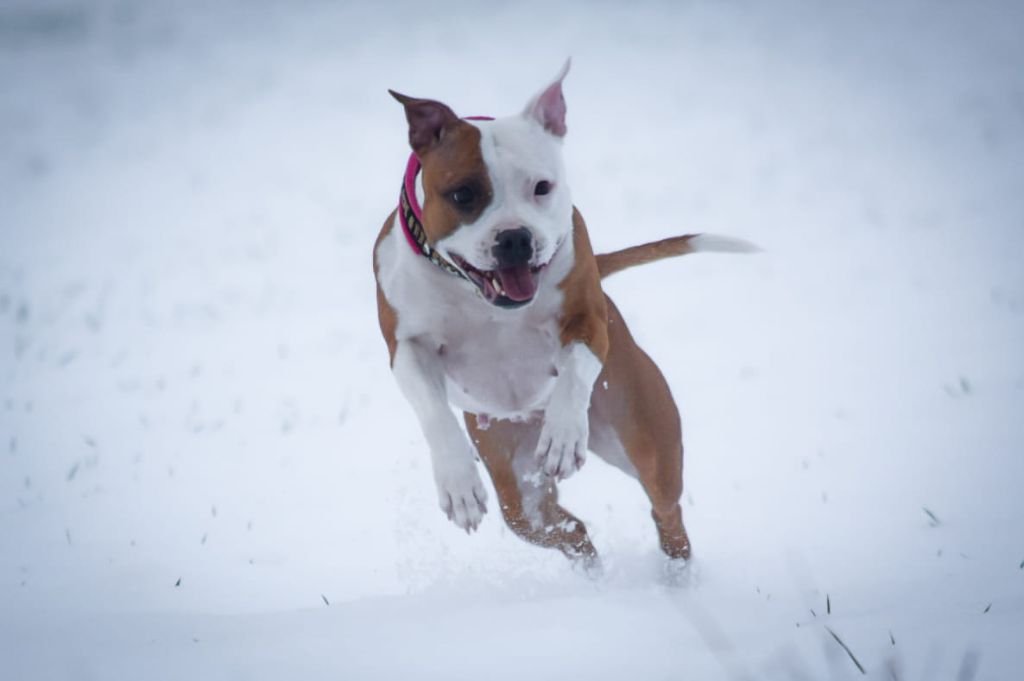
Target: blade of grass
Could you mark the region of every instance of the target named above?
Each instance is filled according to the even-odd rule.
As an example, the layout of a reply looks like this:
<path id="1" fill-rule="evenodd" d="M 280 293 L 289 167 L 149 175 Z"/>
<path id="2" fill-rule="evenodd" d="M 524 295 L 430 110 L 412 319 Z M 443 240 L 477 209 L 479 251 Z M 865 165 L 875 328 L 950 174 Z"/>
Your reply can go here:
<path id="1" fill-rule="evenodd" d="M 825 628 L 828 632 L 843 649 L 847 654 L 851 660 L 856 666 L 862 675 L 866 675 L 866 670 L 855 656 L 850 649 L 833 630 L 826 626 Z"/>

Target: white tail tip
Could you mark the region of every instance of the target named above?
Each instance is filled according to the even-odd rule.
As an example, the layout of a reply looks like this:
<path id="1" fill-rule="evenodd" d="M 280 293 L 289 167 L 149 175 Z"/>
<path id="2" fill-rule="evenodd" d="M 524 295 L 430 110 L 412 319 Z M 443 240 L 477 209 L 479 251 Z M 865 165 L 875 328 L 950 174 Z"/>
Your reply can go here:
<path id="1" fill-rule="evenodd" d="M 699 234 L 689 239 L 689 244 L 695 252 L 738 253 L 756 253 L 764 251 L 758 245 L 741 239 L 711 234 Z"/>

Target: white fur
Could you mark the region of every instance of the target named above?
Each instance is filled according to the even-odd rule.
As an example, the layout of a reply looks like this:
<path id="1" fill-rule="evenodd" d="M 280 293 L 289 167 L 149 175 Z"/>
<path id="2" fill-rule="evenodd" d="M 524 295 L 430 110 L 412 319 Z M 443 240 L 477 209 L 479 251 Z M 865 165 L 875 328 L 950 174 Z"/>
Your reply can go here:
<path id="1" fill-rule="evenodd" d="M 548 133 L 532 118 L 514 116 L 490 121 L 471 121 L 480 129 L 482 157 L 489 172 L 493 193 L 490 204 L 474 223 L 464 225 L 436 244 L 436 248 L 449 259 L 454 252 L 479 270 L 493 270 L 497 264 L 492 249 L 499 231 L 526 226 L 534 236 L 534 252 L 530 265 L 539 266 L 548 263 L 559 246 L 571 232 L 572 203 L 561 155 L 561 140 Z M 534 196 L 534 188 L 539 181 L 550 181 L 552 189 L 548 195 Z"/>
<path id="2" fill-rule="evenodd" d="M 711 234 L 699 234 L 690 238 L 688 244 L 695 252 L 742 253 L 752 253 L 761 252 L 761 248 L 750 242 L 736 238 Z"/>
<path id="3" fill-rule="evenodd" d="M 499 308 L 480 297 L 473 284 L 444 272 L 410 249 L 396 224 L 377 250 L 378 278 L 385 296 L 397 313 L 394 375 L 419 420 L 430 450 L 442 509 L 463 529 L 475 529 L 483 512 L 484 493 L 474 462 L 474 451 L 448 404 L 470 412 L 503 418 L 528 419 L 544 414 L 539 463 L 549 475 L 568 476 L 582 464 L 588 437 L 587 413 L 591 390 L 602 365 L 584 344 L 561 347 L 559 324 L 563 293 L 557 288 L 574 264 L 571 197 L 565 178 L 560 139 L 546 132 L 532 117 L 516 116 L 489 122 L 475 122 L 481 130 L 482 151 L 494 192 L 493 201 L 476 222 L 463 226 L 434 246 L 450 259 L 453 251 L 481 271 L 496 267 L 491 250 L 498 230 L 522 225 L 532 229 L 535 243 L 532 265 L 547 265 L 538 275 L 538 287 L 532 303 L 516 309 Z M 553 184 L 548 196 L 534 197 L 534 185 L 543 179 Z"/>
<path id="4" fill-rule="evenodd" d="M 606 462 L 618 468 L 631 477 L 638 479 L 638 473 L 627 453 L 616 430 L 609 424 L 596 421 L 595 429 L 590 432 L 589 449 Z"/>
<path id="5" fill-rule="evenodd" d="M 559 359 L 560 371 L 545 412 L 545 417 L 537 448 L 537 454 L 547 475 L 563 479 L 583 466 L 589 438 L 588 411 L 593 386 L 602 368 L 601 362 L 586 345 L 580 342 L 574 342 L 562 349 Z"/>
<path id="6" fill-rule="evenodd" d="M 563 295 L 557 286 L 573 265 L 572 241 L 566 241 L 540 276 L 535 299 L 530 305 L 515 309 L 499 309 L 476 293 L 474 285 L 444 272 L 410 249 L 399 229 L 394 228 L 378 249 L 379 279 L 386 298 L 397 311 L 398 319 L 396 338 L 400 347 L 405 341 L 414 341 L 423 347 L 444 377 L 444 399 L 462 410 L 501 418 L 525 419 L 544 409 L 556 382 L 560 347 L 558 323 Z"/>
<path id="7" fill-rule="evenodd" d="M 444 377 L 440 366 L 435 362 L 430 347 L 411 339 L 398 344 L 394 358 L 393 371 L 400 388 L 416 414 L 431 452 L 433 469 L 441 508 L 458 526 L 469 531 L 478 525 L 485 511 L 486 493 L 475 465 L 475 454 L 448 405 L 445 393 Z"/>

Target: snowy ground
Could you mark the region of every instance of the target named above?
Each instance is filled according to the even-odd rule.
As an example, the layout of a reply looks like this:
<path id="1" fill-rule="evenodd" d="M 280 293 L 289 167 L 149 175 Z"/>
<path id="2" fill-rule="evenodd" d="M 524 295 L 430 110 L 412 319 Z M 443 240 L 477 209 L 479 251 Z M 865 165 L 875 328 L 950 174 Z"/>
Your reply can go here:
<path id="1" fill-rule="evenodd" d="M 4 0 L 0 3 L 0 675 L 5 679 L 685 679 L 853 679 L 861 675 L 828 630 L 836 632 L 873 679 L 1008 679 L 1018 674 L 1024 619 L 1024 54 L 1022 4 L 929 1 L 894 3 L 519 3 L 492 10 L 440 1 L 396 5 Z M 492 511 L 476 536 L 465 537 L 438 512 L 424 443 L 391 378 L 376 324 L 369 248 L 394 202 L 406 154 L 403 114 L 385 88 L 442 99 L 465 115 L 515 112 L 570 54 L 568 163 L 576 200 L 601 251 L 686 231 L 718 232 L 754 240 L 768 251 L 755 257 L 699 256 L 620 275 L 607 283 L 639 340 L 662 367 L 683 410 L 687 451 L 685 512 L 697 554 L 695 583 L 678 590 L 661 586 L 654 530 L 639 486 L 595 459 L 563 488 L 566 505 L 587 521 L 608 573 L 595 583 L 573 573 L 559 556 L 519 542 Z"/>

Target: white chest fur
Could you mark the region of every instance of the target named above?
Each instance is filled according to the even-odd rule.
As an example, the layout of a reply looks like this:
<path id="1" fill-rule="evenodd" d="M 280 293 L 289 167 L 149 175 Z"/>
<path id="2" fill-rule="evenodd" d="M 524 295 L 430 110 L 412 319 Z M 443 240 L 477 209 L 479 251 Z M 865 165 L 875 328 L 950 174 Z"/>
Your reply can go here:
<path id="1" fill-rule="evenodd" d="M 563 295 L 557 286 L 573 265 L 572 241 L 567 239 L 540 277 L 537 294 L 532 304 L 520 309 L 500 309 L 483 300 L 468 283 L 443 271 L 412 251 L 405 242 L 399 227 L 395 225 L 378 249 L 378 275 L 384 294 L 398 315 L 396 337 L 399 342 L 416 342 L 435 355 L 443 370 L 449 402 L 462 410 L 498 417 L 524 417 L 547 406 L 555 381 L 557 360 L 561 349 L 559 322 Z"/>

